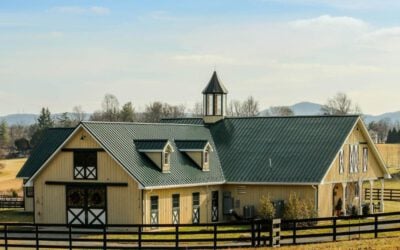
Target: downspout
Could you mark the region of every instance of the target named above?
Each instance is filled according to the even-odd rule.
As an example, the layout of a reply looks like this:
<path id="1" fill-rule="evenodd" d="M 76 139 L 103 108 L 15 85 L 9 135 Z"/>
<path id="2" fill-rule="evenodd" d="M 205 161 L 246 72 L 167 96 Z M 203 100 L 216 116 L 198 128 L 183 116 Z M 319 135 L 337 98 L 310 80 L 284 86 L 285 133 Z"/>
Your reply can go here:
<path id="1" fill-rule="evenodd" d="M 319 213 L 317 212 L 319 212 L 318 209 L 318 186 L 314 185 L 312 185 L 312 187 L 314 190 L 314 198 L 315 206 L 314 204 L 316 214 L 318 218 Z"/>

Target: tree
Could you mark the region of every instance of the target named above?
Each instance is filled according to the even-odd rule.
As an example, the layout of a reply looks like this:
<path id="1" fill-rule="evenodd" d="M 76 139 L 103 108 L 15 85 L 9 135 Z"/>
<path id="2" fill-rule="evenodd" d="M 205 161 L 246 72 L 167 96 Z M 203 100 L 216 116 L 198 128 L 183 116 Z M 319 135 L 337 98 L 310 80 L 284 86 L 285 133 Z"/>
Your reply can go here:
<path id="1" fill-rule="evenodd" d="M 377 122 L 373 121 L 368 124 L 368 130 L 374 131 L 377 135 L 377 137 L 378 143 L 382 143 L 386 141 L 390 128 L 392 127 L 390 118 L 384 118 L 386 119 L 382 119 Z M 394 136 L 395 136 L 395 134 L 391 135 Z"/>
<path id="2" fill-rule="evenodd" d="M 185 107 L 182 105 L 175 106 L 164 103 L 158 102 L 156 101 L 146 106 L 144 114 L 143 114 L 145 123 L 146 122 L 159 122 L 161 119 L 166 118 L 172 118 L 183 117 L 185 114 Z"/>
<path id="3" fill-rule="evenodd" d="M 136 121 L 136 117 L 135 110 L 131 102 L 129 102 L 123 105 L 121 110 L 119 114 L 119 120 L 125 122 L 131 122 Z"/>
<path id="4" fill-rule="evenodd" d="M 41 112 L 38 118 L 36 126 L 34 126 L 30 127 L 36 129 L 32 136 L 30 143 L 33 146 L 37 144 L 40 140 L 45 130 L 54 126 L 54 122 L 51 117 L 51 114 L 48 108 L 42 108 Z"/>
<path id="5" fill-rule="evenodd" d="M 338 115 L 357 114 L 361 114 L 361 110 L 359 106 L 357 104 L 353 104 L 352 100 L 344 93 L 340 92 L 338 92 L 333 98 L 329 98 L 326 103 L 326 104 L 321 107 L 321 112 L 325 115 Z"/>
<path id="6" fill-rule="evenodd" d="M 243 102 L 242 107 L 242 116 L 250 117 L 251 116 L 257 116 L 259 112 L 259 103 L 251 96 L 250 96 Z"/>
<path id="7" fill-rule="evenodd" d="M 116 121 L 118 120 L 119 108 L 119 102 L 117 98 L 113 95 L 111 94 L 106 94 L 104 97 L 102 104 L 103 114 L 104 118 L 108 121 Z"/>
<path id="8" fill-rule="evenodd" d="M 192 117 L 202 117 L 203 113 L 203 106 L 201 102 L 196 102 L 191 112 L 192 113 Z"/>
<path id="9" fill-rule="evenodd" d="M 85 114 L 81 106 L 79 104 L 78 106 L 74 106 L 73 109 L 72 113 L 74 122 L 77 124 L 82 121 L 84 120 L 85 116 Z"/>
<path id="10" fill-rule="evenodd" d="M 260 200 L 260 215 L 265 219 L 272 219 L 275 215 L 275 209 L 272 202 L 269 194 L 266 196 L 263 195 Z"/>
<path id="11" fill-rule="evenodd" d="M 60 117 L 57 118 L 58 122 L 57 120 L 57 125 L 61 127 L 74 127 L 72 126 L 76 125 L 75 121 L 72 120 L 69 116 L 67 112 L 63 112 L 65 113 L 62 113 Z"/>
<path id="12" fill-rule="evenodd" d="M 0 147 L 3 147 L 8 146 L 9 142 L 9 129 L 6 120 L 3 119 L 0 123 Z"/>
<path id="13" fill-rule="evenodd" d="M 293 110 L 290 107 L 286 106 L 274 106 L 270 107 L 268 112 L 267 115 L 268 116 L 293 116 L 294 114 Z"/>
<path id="14" fill-rule="evenodd" d="M 22 152 L 24 153 L 30 149 L 29 141 L 25 138 L 21 138 L 16 140 L 15 140 L 14 144 L 18 151 Z"/>

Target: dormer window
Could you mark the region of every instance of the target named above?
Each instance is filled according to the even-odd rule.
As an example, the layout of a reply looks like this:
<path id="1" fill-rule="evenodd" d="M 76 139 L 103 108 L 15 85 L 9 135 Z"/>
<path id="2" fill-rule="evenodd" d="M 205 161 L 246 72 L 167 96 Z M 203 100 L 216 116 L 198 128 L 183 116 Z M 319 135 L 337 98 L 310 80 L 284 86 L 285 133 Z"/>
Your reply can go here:
<path id="1" fill-rule="evenodd" d="M 167 139 L 151 139 L 147 140 L 140 139 L 142 140 L 135 140 L 134 142 L 137 150 L 145 155 L 156 165 L 158 166 L 163 173 L 170 173 L 171 157 L 171 153 L 174 152 L 173 147 Z"/>
<path id="2" fill-rule="evenodd" d="M 213 151 L 211 146 L 209 142 L 206 140 L 175 140 L 175 142 L 179 150 L 180 151 L 186 154 L 201 170 L 205 171 L 209 171 L 210 157 L 210 152 Z"/>

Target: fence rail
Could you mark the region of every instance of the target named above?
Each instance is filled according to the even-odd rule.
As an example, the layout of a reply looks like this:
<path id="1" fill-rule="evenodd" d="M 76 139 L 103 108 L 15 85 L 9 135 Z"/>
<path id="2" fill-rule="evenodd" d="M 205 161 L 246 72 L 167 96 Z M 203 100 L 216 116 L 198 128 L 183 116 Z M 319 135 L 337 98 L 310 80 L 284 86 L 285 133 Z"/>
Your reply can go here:
<path id="1" fill-rule="evenodd" d="M 363 216 L 341 217 L 332 217 L 296 220 L 255 220 L 243 222 L 210 224 L 146 225 L 118 225 L 96 226 L 85 226 L 54 224 L 8 223 L 0 223 L 0 247 L 7 249 L 35 248 L 72 249 L 143 249 L 173 249 L 188 248 L 192 249 L 246 247 L 275 246 L 319 242 L 325 242 L 357 238 L 376 238 L 388 232 L 400 232 L 400 212 L 378 214 Z"/>
<path id="2" fill-rule="evenodd" d="M 385 201 L 400 201 L 400 189 L 384 189 L 383 193 L 383 197 Z M 372 199 L 375 200 L 379 200 L 381 196 L 382 192 L 380 188 L 374 188 L 372 191 Z M 370 199 L 370 189 L 365 189 L 365 196 L 364 196 L 366 200 Z"/>
<path id="3" fill-rule="evenodd" d="M 0 208 L 23 208 L 24 206 L 24 198 L 22 197 L 16 197 L 5 195 L 0 195 Z"/>

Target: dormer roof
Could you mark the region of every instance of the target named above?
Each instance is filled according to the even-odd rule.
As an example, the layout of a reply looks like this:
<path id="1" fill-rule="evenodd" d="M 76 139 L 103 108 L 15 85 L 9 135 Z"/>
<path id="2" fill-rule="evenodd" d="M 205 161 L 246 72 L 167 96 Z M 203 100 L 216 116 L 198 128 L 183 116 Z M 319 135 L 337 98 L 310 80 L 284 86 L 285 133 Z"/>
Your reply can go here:
<path id="1" fill-rule="evenodd" d="M 210 145 L 208 141 L 206 140 L 175 140 L 175 143 L 179 151 L 184 151 L 182 152 L 189 151 L 203 151 L 207 148 L 206 147 Z"/>
<path id="2" fill-rule="evenodd" d="M 136 148 L 139 152 L 162 152 L 168 146 L 166 145 L 170 145 L 168 139 L 136 139 L 134 141 Z"/>
<path id="3" fill-rule="evenodd" d="M 224 85 L 223 85 L 216 72 L 215 70 L 208 84 L 205 88 L 202 93 L 205 94 L 227 94 L 228 92 L 228 91 Z"/>

